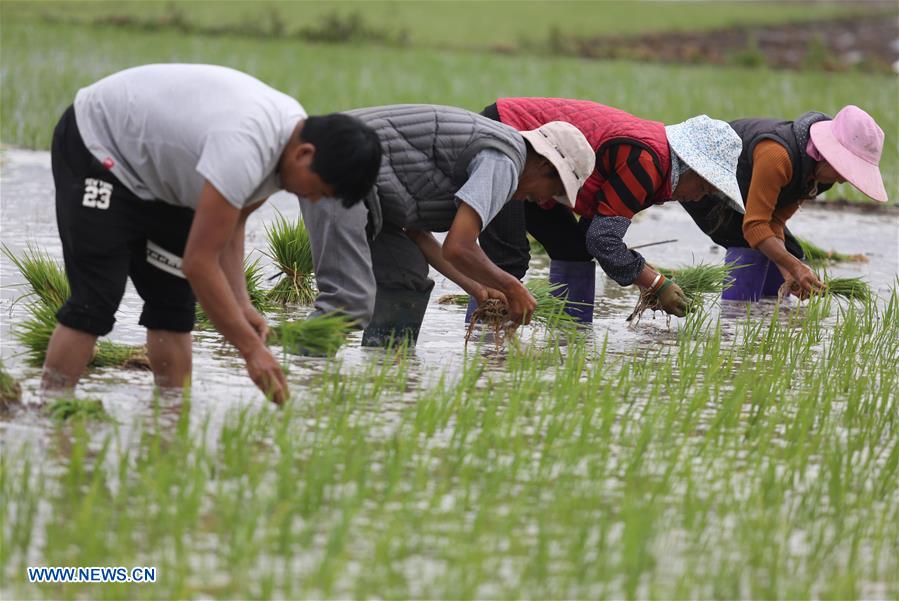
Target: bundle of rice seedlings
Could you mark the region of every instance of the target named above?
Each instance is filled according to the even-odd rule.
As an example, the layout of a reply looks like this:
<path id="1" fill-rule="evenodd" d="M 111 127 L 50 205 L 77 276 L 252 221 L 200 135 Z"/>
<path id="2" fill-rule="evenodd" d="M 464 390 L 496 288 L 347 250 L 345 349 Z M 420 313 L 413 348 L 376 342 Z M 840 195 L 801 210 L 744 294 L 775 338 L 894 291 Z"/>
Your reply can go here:
<path id="1" fill-rule="evenodd" d="M 27 306 L 32 316 L 17 326 L 15 330 L 15 335 L 19 343 L 23 345 L 30 365 L 35 366 L 43 365 L 50 339 L 57 324 L 56 317 L 56 309 L 42 303 L 32 303 Z M 150 370 L 150 365 L 144 345 L 135 346 L 122 344 L 106 340 L 98 340 L 89 365 L 93 367 L 119 367 L 127 369 Z"/>
<path id="2" fill-rule="evenodd" d="M 59 421 L 67 421 L 71 419 L 95 420 L 100 421 L 111 421 L 111 418 L 104 409 L 101 401 L 90 399 L 81 399 L 70 397 L 63 397 L 55 400 L 48 406 L 47 413 L 53 418 Z"/>
<path id="3" fill-rule="evenodd" d="M 50 339 L 57 323 L 56 313 L 70 295 L 70 288 L 64 271 L 61 266 L 44 252 L 29 245 L 28 250 L 20 257 L 14 256 L 7 247 L 3 247 L 3 252 L 16 266 L 27 282 L 29 288 L 21 298 L 30 297 L 34 299 L 26 305 L 31 317 L 15 327 L 14 334 L 17 340 L 24 346 L 30 365 L 39 366 L 43 364 Z M 98 342 L 90 366 L 114 366 L 139 369 L 150 369 L 143 346 L 130 346 L 103 340 Z"/>
<path id="4" fill-rule="evenodd" d="M 564 285 L 552 284 L 545 280 L 530 280 L 524 284 L 535 298 L 537 305 L 535 310 L 531 317 L 531 323 L 551 329 L 558 329 L 575 330 L 578 321 L 564 311 L 567 302 L 565 295 L 557 296 L 552 294 Z M 506 340 L 514 336 L 517 325 L 509 322 L 507 305 L 498 299 L 489 299 L 479 305 L 472 314 L 471 320 L 465 337 L 466 346 L 476 326 L 481 324 L 492 329 L 495 343 L 498 348 L 502 346 Z"/>
<path id="5" fill-rule="evenodd" d="M 438 298 L 437 303 L 441 305 L 450 305 L 467 306 L 470 298 L 468 294 L 445 294 Z"/>
<path id="6" fill-rule="evenodd" d="M 90 365 L 94 367 L 120 367 L 128 369 L 145 370 L 150 370 L 151 366 L 144 346 L 135 346 L 125 345 L 106 340 L 98 340 Z"/>
<path id="7" fill-rule="evenodd" d="M 527 237 L 529 243 L 530 251 L 531 255 L 547 255 L 547 252 L 544 246 L 535 238 L 528 234 Z"/>
<path id="8" fill-rule="evenodd" d="M 6 410 L 10 407 L 19 403 L 21 396 L 21 389 L 19 383 L 6 371 L 2 362 L 0 362 L 0 411 Z"/>
<path id="9" fill-rule="evenodd" d="M 826 287 L 824 293 L 852 300 L 858 300 L 866 302 L 872 299 L 874 295 L 869 285 L 860 278 L 831 278 L 826 276 L 823 280 Z"/>
<path id="10" fill-rule="evenodd" d="M 247 289 L 250 300 L 253 305 L 260 313 L 264 313 L 272 309 L 272 304 L 268 296 L 268 292 L 262 286 L 264 275 L 258 259 L 250 263 L 245 261 L 245 277 Z"/>
<path id="11" fill-rule="evenodd" d="M 268 292 L 262 288 L 262 283 L 264 276 L 258 259 L 251 263 L 245 260 L 244 267 L 246 284 L 250 300 L 253 305 L 260 313 L 264 314 L 272 309 L 272 304 L 268 296 Z M 212 329 L 213 325 L 201 305 L 197 302 L 196 309 L 196 327 L 199 329 Z"/>
<path id="12" fill-rule="evenodd" d="M 551 284 L 547 279 L 528 280 L 525 285 L 537 301 L 537 306 L 531 318 L 531 322 L 548 328 L 564 328 L 575 327 L 578 323 L 576 319 L 564 311 L 567 304 L 583 304 L 567 301 L 566 295 L 559 295 L 553 294 L 565 285 L 563 284 Z"/>
<path id="13" fill-rule="evenodd" d="M 736 267 L 732 264 L 712 265 L 701 263 L 678 269 L 656 268 L 661 274 L 675 283 L 682 289 L 688 301 L 688 312 L 700 300 L 703 294 L 719 294 L 730 285 L 730 272 Z M 639 297 L 634 309 L 626 320 L 638 322 L 642 315 L 647 310 L 658 311 L 663 309 L 656 295 L 644 289 Z"/>
<path id="14" fill-rule="evenodd" d="M 57 309 L 63 305 L 70 295 L 70 287 L 65 273 L 53 259 L 46 252 L 34 247 L 29 243 L 21 258 L 17 257 L 4 245 L 1 250 L 13 263 L 26 280 L 30 289 L 23 296 L 36 296 L 40 302 Z"/>
<path id="15" fill-rule="evenodd" d="M 272 327 L 269 334 L 268 342 L 282 346 L 287 353 L 308 356 L 333 356 L 345 342 L 349 334 L 355 326 L 355 321 L 342 313 L 330 313 L 322 316 L 297 321 L 283 322 Z"/>
<path id="16" fill-rule="evenodd" d="M 274 223 L 266 230 L 269 246 L 269 252 L 264 254 L 272 259 L 280 271 L 282 276 L 274 287 L 267 293 L 271 300 L 280 304 L 294 303 L 311 304 L 315 299 L 314 274 L 311 246 L 307 229 L 302 221 L 298 219 L 294 224 L 279 214 Z"/>
<path id="17" fill-rule="evenodd" d="M 872 299 L 874 295 L 867 283 L 857 277 L 853 278 L 831 278 L 825 274 L 822 279 L 825 286 L 823 293 L 848 299 L 849 300 L 858 300 L 866 302 Z M 785 282 L 779 289 L 778 294 L 779 299 L 787 297 L 792 293 L 788 283 Z"/>
<path id="18" fill-rule="evenodd" d="M 807 240 L 797 237 L 796 239 L 803 250 L 805 257 L 805 262 L 814 266 L 820 266 L 828 263 L 841 262 L 867 262 L 868 258 L 864 255 L 860 254 L 851 255 L 847 254 L 843 254 L 835 251 L 828 251 L 818 246 Z"/>
<path id="19" fill-rule="evenodd" d="M 39 367 L 43 364 L 50 339 L 57 324 L 56 315 L 57 308 L 52 307 L 43 303 L 32 303 L 27 306 L 32 316 L 15 327 L 14 334 L 19 343 L 23 345 L 30 365 Z"/>

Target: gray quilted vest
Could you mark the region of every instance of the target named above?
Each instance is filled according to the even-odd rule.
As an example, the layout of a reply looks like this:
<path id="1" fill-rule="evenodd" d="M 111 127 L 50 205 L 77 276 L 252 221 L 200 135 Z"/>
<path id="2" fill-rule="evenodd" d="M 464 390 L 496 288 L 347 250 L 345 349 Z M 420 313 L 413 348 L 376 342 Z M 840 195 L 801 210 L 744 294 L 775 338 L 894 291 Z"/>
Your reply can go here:
<path id="1" fill-rule="evenodd" d="M 525 139 L 513 128 L 466 110 L 449 106 L 404 104 L 365 108 L 347 111 L 373 128 L 381 140 L 383 157 L 376 185 L 365 201 L 369 211 L 369 236 L 373 238 L 379 233 L 384 222 L 402 226 L 438 231 L 448 231 L 456 212 L 455 194 L 468 178 L 467 168 L 472 160 L 482 149 L 494 149 L 506 155 L 514 162 L 519 174 L 523 171 L 526 155 Z"/>

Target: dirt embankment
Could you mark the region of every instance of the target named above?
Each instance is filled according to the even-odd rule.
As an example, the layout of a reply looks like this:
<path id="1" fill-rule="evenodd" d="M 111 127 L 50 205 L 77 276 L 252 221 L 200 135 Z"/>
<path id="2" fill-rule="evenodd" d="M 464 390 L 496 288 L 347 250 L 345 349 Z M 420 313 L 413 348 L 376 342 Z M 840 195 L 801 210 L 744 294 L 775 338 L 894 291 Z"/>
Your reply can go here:
<path id="1" fill-rule="evenodd" d="M 890 12 L 881 15 L 763 26 L 737 26 L 702 32 L 672 32 L 630 36 L 576 38 L 566 37 L 557 32 L 550 36 L 550 46 L 557 52 L 591 58 L 747 66 L 752 67 L 764 66 L 787 69 L 819 69 L 837 71 L 852 69 L 881 73 L 899 72 L 899 13 Z"/>
<path id="2" fill-rule="evenodd" d="M 842 210 L 859 213 L 872 213 L 888 215 L 895 215 L 899 216 L 899 205 L 892 201 L 888 203 L 880 203 L 872 201 L 856 201 L 845 199 L 835 199 L 829 200 L 821 198 L 804 202 L 803 206 L 807 208 L 825 209 L 832 210 Z"/>

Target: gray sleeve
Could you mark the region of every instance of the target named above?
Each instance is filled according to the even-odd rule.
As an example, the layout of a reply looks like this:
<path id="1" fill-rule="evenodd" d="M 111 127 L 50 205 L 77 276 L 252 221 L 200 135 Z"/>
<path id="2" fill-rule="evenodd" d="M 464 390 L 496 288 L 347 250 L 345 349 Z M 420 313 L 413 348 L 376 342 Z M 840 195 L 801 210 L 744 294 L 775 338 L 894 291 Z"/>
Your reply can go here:
<path id="1" fill-rule="evenodd" d="M 632 284 L 642 271 L 645 264 L 645 260 L 642 255 L 629 249 L 623 240 L 631 221 L 625 217 L 617 216 L 610 217 L 596 216 L 591 223 L 586 236 L 586 244 L 589 253 L 597 259 L 604 272 L 621 286 L 627 286 Z"/>
<path id="2" fill-rule="evenodd" d="M 317 285 L 319 292 L 314 304 L 315 308 L 312 317 L 333 311 L 339 311 L 356 320 L 362 329 L 367 325 L 373 313 L 376 287 L 368 241 L 366 233 L 367 211 L 365 204 L 361 202 L 348 210 L 336 199 L 324 198 L 316 203 L 300 198 L 300 207 L 310 238 Z"/>
<path id="3" fill-rule="evenodd" d="M 511 198 L 518 185 L 519 174 L 514 162 L 507 156 L 497 150 L 487 149 L 478 153 L 468 166 L 469 179 L 456 193 L 456 200 L 464 202 L 475 210 L 482 220 L 482 230 L 489 224 Z"/>

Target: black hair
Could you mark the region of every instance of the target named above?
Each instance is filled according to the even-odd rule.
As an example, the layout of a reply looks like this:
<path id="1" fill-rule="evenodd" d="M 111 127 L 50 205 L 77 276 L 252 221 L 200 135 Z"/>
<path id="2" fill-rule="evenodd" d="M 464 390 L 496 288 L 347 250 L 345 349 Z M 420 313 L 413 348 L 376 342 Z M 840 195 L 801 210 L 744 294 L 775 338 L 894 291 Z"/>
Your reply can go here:
<path id="1" fill-rule="evenodd" d="M 375 183 L 380 167 L 382 152 L 379 138 L 374 130 L 357 118 L 341 113 L 334 113 L 326 115 L 307 117 L 300 133 L 300 140 L 314 145 L 316 150 L 311 168 L 324 182 L 334 189 L 335 194 L 347 208 L 354 206 L 367 195 Z"/>

